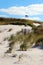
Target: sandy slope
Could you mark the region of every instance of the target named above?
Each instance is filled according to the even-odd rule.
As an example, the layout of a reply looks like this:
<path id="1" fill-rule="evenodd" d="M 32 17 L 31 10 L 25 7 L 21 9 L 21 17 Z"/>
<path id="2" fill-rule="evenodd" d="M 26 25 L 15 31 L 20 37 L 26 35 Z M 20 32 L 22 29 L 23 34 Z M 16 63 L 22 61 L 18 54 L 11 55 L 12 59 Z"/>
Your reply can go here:
<path id="1" fill-rule="evenodd" d="M 21 31 L 21 29 L 25 26 L 21 26 L 7 25 L 1 25 L 0 28 L 0 65 L 43 65 L 43 49 L 33 48 L 32 48 L 27 51 L 14 51 L 14 53 L 9 54 L 5 54 L 6 50 L 7 50 L 9 49 L 8 44 L 9 46 L 9 41 L 7 40 L 4 41 L 4 38 L 6 38 L 12 35 L 12 34 L 16 34 L 16 32 Z M 16 57 L 12 57 L 12 55 L 16 55 Z M 13 30 L 9 32 L 8 30 L 11 29 Z M 30 27 L 29 28 L 30 30 Z"/>
<path id="2" fill-rule="evenodd" d="M 24 52 L 26 51 L 15 51 L 15 54 L 17 54 L 17 57 L 11 57 L 11 55 L 8 55 L 4 57 L 0 57 L 0 65 L 43 65 L 43 50 L 41 50 L 37 48 L 34 48 L 30 49 L 31 50 Z M 20 60 L 19 57 L 19 56 L 21 56 Z"/>

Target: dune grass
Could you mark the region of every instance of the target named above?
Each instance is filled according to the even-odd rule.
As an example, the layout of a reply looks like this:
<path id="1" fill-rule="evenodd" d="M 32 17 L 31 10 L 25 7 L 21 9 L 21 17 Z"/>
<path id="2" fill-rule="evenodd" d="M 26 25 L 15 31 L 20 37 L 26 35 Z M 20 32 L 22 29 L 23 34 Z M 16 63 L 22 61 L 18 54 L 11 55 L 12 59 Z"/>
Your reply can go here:
<path id="1" fill-rule="evenodd" d="M 29 47 L 30 49 L 35 42 L 35 46 L 37 42 L 37 41 L 41 39 L 42 39 L 42 46 L 43 44 L 43 34 L 41 33 L 37 34 L 39 33 L 35 33 L 33 30 L 33 32 L 26 34 L 21 33 L 23 34 L 20 33 L 22 32 L 18 32 L 15 36 L 13 35 L 12 34 L 8 40 L 9 41 L 11 41 L 9 45 L 10 48 L 9 49 L 7 52 L 10 52 L 10 54 L 13 48 L 17 41 L 17 45 L 19 40 L 19 44 L 21 44 L 20 47 L 21 52 L 22 51 L 26 51 Z"/>

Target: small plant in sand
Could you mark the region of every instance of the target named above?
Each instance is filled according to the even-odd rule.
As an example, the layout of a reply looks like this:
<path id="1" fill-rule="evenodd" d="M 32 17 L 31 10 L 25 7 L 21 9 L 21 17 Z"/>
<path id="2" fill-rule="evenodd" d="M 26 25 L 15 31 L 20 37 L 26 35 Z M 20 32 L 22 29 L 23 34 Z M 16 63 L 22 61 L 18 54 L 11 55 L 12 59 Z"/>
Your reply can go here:
<path id="1" fill-rule="evenodd" d="M 12 31 L 12 29 L 9 29 L 8 32 Z"/>

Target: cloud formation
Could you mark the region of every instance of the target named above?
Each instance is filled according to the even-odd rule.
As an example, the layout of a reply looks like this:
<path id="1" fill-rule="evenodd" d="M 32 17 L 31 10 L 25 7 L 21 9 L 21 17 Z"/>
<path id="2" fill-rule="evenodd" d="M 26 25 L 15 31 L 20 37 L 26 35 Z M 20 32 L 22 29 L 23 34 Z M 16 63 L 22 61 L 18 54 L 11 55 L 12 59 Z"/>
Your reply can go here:
<path id="1" fill-rule="evenodd" d="M 2 8 L 1 7 L 0 12 L 4 12 L 9 14 L 18 15 L 26 15 L 26 14 L 30 16 L 34 15 L 32 16 L 36 15 L 40 15 L 43 14 L 43 4 L 31 4 L 33 5 L 24 6 L 20 6 L 18 7 L 14 6 L 4 9 L 6 8 Z"/>

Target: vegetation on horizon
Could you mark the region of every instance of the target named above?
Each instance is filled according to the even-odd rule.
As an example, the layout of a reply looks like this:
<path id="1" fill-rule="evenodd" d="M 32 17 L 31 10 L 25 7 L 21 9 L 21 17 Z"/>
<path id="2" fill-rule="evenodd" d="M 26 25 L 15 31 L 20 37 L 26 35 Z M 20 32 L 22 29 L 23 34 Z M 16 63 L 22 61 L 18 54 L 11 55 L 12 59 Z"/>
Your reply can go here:
<path id="1" fill-rule="evenodd" d="M 42 24 L 43 22 L 36 21 L 32 20 L 22 19 L 10 18 L 4 18 L 0 17 L 0 25 L 5 25 L 9 24 L 18 25 L 33 25 L 33 23 L 37 23 Z"/>

